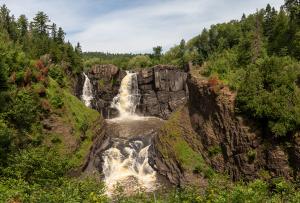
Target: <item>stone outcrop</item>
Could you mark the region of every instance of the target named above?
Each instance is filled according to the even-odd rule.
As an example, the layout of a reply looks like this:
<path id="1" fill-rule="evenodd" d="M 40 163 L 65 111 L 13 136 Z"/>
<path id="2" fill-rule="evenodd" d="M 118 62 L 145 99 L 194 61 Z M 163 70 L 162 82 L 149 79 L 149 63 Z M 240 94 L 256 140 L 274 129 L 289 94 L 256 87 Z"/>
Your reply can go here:
<path id="1" fill-rule="evenodd" d="M 138 79 L 141 96 L 140 104 L 138 108 L 139 113 L 145 116 L 154 116 L 159 117 L 165 119 L 169 118 L 170 114 L 176 110 L 180 106 L 186 103 L 188 95 L 188 92 L 186 84 L 187 77 L 187 73 L 184 72 L 173 66 L 167 66 L 160 65 L 147 69 L 140 70 L 138 73 Z"/>
<path id="2" fill-rule="evenodd" d="M 173 66 L 160 65 L 149 68 L 140 70 L 135 70 L 138 74 L 139 91 L 141 95 L 140 103 L 137 107 L 137 113 L 146 116 L 154 116 L 166 119 L 169 117 L 172 112 L 187 101 L 187 94 L 188 96 L 186 81 L 187 77 L 187 73 L 184 72 Z M 126 71 L 118 69 L 115 65 L 94 65 L 87 73 L 88 76 L 93 86 L 93 92 L 94 98 L 92 101 L 92 107 L 102 113 L 105 118 L 112 118 L 117 116 L 117 111 L 111 108 L 110 106 L 113 99 L 118 93 L 122 78 L 126 75 Z M 82 78 L 76 88 L 77 96 L 80 97 L 82 93 L 80 90 L 83 86 Z"/>
<path id="3" fill-rule="evenodd" d="M 288 179 L 292 179 L 300 175 L 300 135 L 291 137 L 274 139 L 274 136 L 267 135 L 260 126 L 262 124 L 247 119 L 243 116 L 236 113 L 235 108 L 235 93 L 231 92 L 226 86 L 215 83 L 211 83 L 205 79 L 197 78 L 173 67 L 160 65 L 137 71 L 139 88 L 141 96 L 140 104 L 137 108 L 138 113 L 142 115 L 159 117 L 168 120 L 172 114 L 186 104 L 184 110 L 175 126 L 179 126 L 181 141 L 186 142 L 195 153 L 201 154 L 207 164 L 219 172 L 229 174 L 233 180 L 251 180 L 259 177 L 266 179 L 282 176 Z M 185 170 L 183 166 L 178 159 L 171 139 L 165 137 L 166 131 L 156 127 L 150 138 L 153 138 L 153 144 L 150 149 L 150 164 L 156 169 L 159 174 L 165 177 L 173 184 L 180 185 L 196 180 L 196 185 L 205 185 L 205 181 L 193 173 L 193 169 Z M 99 111 L 107 118 L 116 116 L 117 112 L 110 107 L 111 100 L 118 94 L 120 83 L 126 72 L 112 65 L 99 65 L 94 67 L 87 73 L 93 85 L 95 99 L 92 103 L 93 107 Z M 88 171 L 91 166 L 101 169 L 101 153 L 111 145 L 110 137 L 120 137 L 113 132 L 120 131 L 119 126 L 110 125 L 105 127 L 102 133 L 96 138 L 84 171 Z M 134 131 L 137 127 L 131 126 Z"/>
<path id="4" fill-rule="evenodd" d="M 189 109 L 192 126 L 198 135 L 203 147 L 202 154 L 207 162 L 216 170 L 220 172 L 225 172 L 229 174 L 233 180 L 238 180 L 243 179 L 250 180 L 255 178 L 267 176 L 272 177 L 284 176 L 288 179 L 292 179 L 295 171 L 299 170 L 299 145 L 295 141 L 291 150 L 280 141 L 273 138 L 262 133 L 258 123 L 254 123 L 240 116 L 235 113 L 235 94 L 231 92 L 228 88 L 221 85 L 212 86 L 205 80 L 198 79 L 191 76 L 188 80 L 189 91 L 193 93 L 189 97 Z M 289 163 L 292 159 L 298 163 L 293 166 Z"/>

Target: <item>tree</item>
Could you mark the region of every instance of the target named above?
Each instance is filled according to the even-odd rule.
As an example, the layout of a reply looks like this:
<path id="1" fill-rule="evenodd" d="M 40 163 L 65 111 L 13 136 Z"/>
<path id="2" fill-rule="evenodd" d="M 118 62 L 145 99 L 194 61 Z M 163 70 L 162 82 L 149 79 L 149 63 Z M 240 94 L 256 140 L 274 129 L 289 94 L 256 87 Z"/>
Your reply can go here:
<path id="1" fill-rule="evenodd" d="M 139 55 L 134 57 L 129 61 L 128 66 L 129 64 L 129 68 L 145 68 L 150 66 L 151 64 L 151 58 L 150 60 L 149 56 L 143 55 Z"/>
<path id="2" fill-rule="evenodd" d="M 162 54 L 162 47 L 160 46 L 155 46 L 157 47 L 153 47 L 153 56 L 154 58 L 159 60 L 161 58 Z"/>
<path id="3" fill-rule="evenodd" d="M 276 22 L 277 13 L 274 7 L 272 8 L 269 3 L 266 8 L 264 18 L 263 25 L 264 35 L 271 39 L 273 31 Z"/>
<path id="4" fill-rule="evenodd" d="M 51 27 L 47 24 L 50 22 L 48 15 L 43 12 L 42 13 L 41 11 L 37 13 L 33 20 L 33 30 L 39 34 L 42 35 L 48 35 L 48 29 Z"/>
<path id="5" fill-rule="evenodd" d="M 18 37 L 21 38 L 25 36 L 27 34 L 28 30 L 28 20 L 25 15 L 22 15 L 18 18 L 17 23 L 18 33 Z"/>
<path id="6" fill-rule="evenodd" d="M 51 38 L 55 41 L 56 41 L 57 35 L 57 27 L 55 23 L 53 23 L 51 27 Z"/>
<path id="7" fill-rule="evenodd" d="M 1 27 L 7 31 L 9 30 L 10 18 L 10 11 L 5 4 L 1 6 L 0 11 L 0 23 Z"/>
<path id="8" fill-rule="evenodd" d="M 275 54 L 283 56 L 286 56 L 288 53 L 288 45 L 290 44 L 289 41 L 290 40 L 288 36 L 289 21 L 288 17 L 284 11 L 285 10 L 280 10 L 280 11 L 276 19 L 276 21 L 271 38 L 270 38 L 268 47 L 269 53 L 270 54 Z"/>
<path id="9" fill-rule="evenodd" d="M 300 0 L 285 0 L 285 2 L 284 6 L 289 13 L 290 16 L 292 21 L 297 21 L 297 23 L 300 23 Z"/>
<path id="10" fill-rule="evenodd" d="M 79 54 L 83 53 L 82 52 L 82 48 L 79 42 L 77 42 L 77 44 L 75 48 L 75 52 Z"/>
<path id="11" fill-rule="evenodd" d="M 59 27 L 57 34 L 57 41 L 59 44 L 63 44 L 65 39 L 65 33 L 61 27 Z"/>
<path id="12" fill-rule="evenodd" d="M 241 85 L 238 91 L 237 104 L 240 110 L 248 115 L 265 123 L 264 127 L 268 128 L 271 132 L 273 134 L 277 136 L 284 136 L 293 131 L 299 129 L 300 123 L 300 96 L 298 88 L 295 83 L 299 75 L 299 65 L 289 57 L 276 57 L 267 57 L 254 64 L 248 65 L 246 76 Z"/>

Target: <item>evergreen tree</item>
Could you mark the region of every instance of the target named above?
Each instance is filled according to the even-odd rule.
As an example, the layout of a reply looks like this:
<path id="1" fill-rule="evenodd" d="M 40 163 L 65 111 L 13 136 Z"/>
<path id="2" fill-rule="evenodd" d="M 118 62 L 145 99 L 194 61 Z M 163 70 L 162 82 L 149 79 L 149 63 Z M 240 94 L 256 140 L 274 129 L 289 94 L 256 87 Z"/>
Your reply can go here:
<path id="1" fill-rule="evenodd" d="M 9 31 L 10 17 L 10 11 L 6 6 L 5 4 L 1 6 L 0 11 L 0 22 L 1 28 L 7 31 L 7 32 Z"/>
<path id="2" fill-rule="evenodd" d="M 79 42 L 77 42 L 77 44 L 75 48 L 75 52 L 79 54 L 83 53 L 82 52 L 82 48 Z"/>
<path id="3" fill-rule="evenodd" d="M 288 17 L 284 11 L 284 10 L 281 9 L 276 19 L 276 22 L 273 31 L 272 38 L 269 44 L 269 53 L 272 54 L 276 54 L 282 56 L 284 56 L 288 54 L 288 45 L 290 44 L 288 34 L 289 21 Z"/>
<path id="4" fill-rule="evenodd" d="M 63 44 L 65 39 L 65 33 L 61 27 L 59 27 L 57 34 L 57 41 L 59 44 Z"/>
<path id="5" fill-rule="evenodd" d="M 48 15 L 43 12 L 42 13 L 41 11 L 37 13 L 33 20 L 33 30 L 37 33 L 41 35 L 48 35 L 48 31 L 49 27 L 48 23 L 50 22 Z"/>
<path id="6" fill-rule="evenodd" d="M 26 35 L 28 31 L 28 20 L 25 15 L 21 15 L 18 19 L 17 22 L 18 34 L 18 38 L 20 39 L 26 36 Z"/>
<path id="7" fill-rule="evenodd" d="M 57 27 L 55 23 L 53 23 L 51 27 L 51 37 L 55 42 L 57 38 Z"/>
<path id="8" fill-rule="evenodd" d="M 162 47 L 160 46 L 155 46 L 157 47 L 153 47 L 153 56 L 154 58 L 159 60 L 161 58 L 162 54 Z"/>
<path id="9" fill-rule="evenodd" d="M 276 22 L 277 13 L 274 7 L 273 8 L 268 4 L 265 11 L 264 20 L 263 25 L 264 35 L 269 38 L 273 38 L 272 37 L 273 30 Z"/>

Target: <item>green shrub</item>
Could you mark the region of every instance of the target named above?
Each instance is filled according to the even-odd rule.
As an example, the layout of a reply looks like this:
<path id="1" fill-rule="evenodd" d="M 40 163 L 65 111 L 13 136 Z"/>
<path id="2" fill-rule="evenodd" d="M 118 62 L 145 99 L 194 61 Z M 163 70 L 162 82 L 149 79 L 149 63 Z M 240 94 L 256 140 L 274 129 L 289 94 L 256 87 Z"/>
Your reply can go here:
<path id="1" fill-rule="evenodd" d="M 11 149 L 12 135 L 11 136 L 12 132 L 11 129 L 9 129 L 4 121 L 0 118 L 0 167 L 7 164 L 7 158 L 9 153 Z"/>
<path id="2" fill-rule="evenodd" d="M 85 135 L 87 130 L 89 129 L 89 123 L 85 117 L 81 122 L 79 128 L 81 132 Z"/>
<path id="3" fill-rule="evenodd" d="M 14 124 L 16 128 L 27 130 L 30 130 L 32 124 L 36 121 L 38 117 L 39 107 L 37 100 L 32 93 L 26 90 L 20 90 L 22 91 L 18 91 L 11 104 L 10 103 L 10 108 L 7 113 L 7 116 L 10 121 Z"/>
<path id="4" fill-rule="evenodd" d="M 50 73 L 48 73 L 50 77 L 54 79 L 61 87 L 64 87 L 65 86 L 64 77 L 64 73 L 61 67 L 57 65 L 52 65 L 51 67 L 50 65 L 49 72 Z"/>
<path id="5" fill-rule="evenodd" d="M 24 180 L 27 182 L 31 183 L 46 184 L 52 181 L 59 181 L 59 178 L 63 176 L 66 172 L 68 168 L 67 160 L 64 160 L 56 151 L 50 150 L 46 148 L 33 148 L 21 151 L 20 153 L 10 157 L 9 160 L 9 166 L 3 170 L 4 175 L 11 178 Z"/>
<path id="6" fill-rule="evenodd" d="M 248 151 L 247 155 L 248 161 L 249 163 L 253 163 L 255 160 L 257 155 L 255 150 L 251 150 L 249 151 Z"/>
<path id="7" fill-rule="evenodd" d="M 52 97 L 51 96 L 50 102 L 53 107 L 57 109 L 62 108 L 64 106 L 64 102 L 61 96 L 60 95 L 56 95 Z"/>
<path id="8" fill-rule="evenodd" d="M 16 80 L 15 81 L 17 85 L 21 85 L 24 81 L 24 74 L 25 76 L 24 71 L 19 71 L 17 72 L 16 73 Z"/>
<path id="9" fill-rule="evenodd" d="M 218 146 L 215 146 L 209 147 L 208 152 L 209 156 L 212 157 L 218 154 L 222 153 L 222 151 L 221 147 L 217 145 Z"/>
<path id="10" fill-rule="evenodd" d="M 240 111 L 256 119 L 259 119 L 263 121 L 267 121 L 267 126 L 274 135 L 279 136 L 283 136 L 299 128 L 300 124 L 300 94 L 299 89 L 296 84 L 299 74 L 300 66 L 291 59 L 287 57 L 268 57 L 259 61 L 255 64 L 248 67 L 248 71 L 238 91 L 237 100 L 237 105 Z"/>
<path id="11" fill-rule="evenodd" d="M 149 56 L 143 55 L 140 55 L 136 56 L 131 59 L 130 60 L 128 64 L 129 68 L 142 68 L 149 67 L 151 64 L 151 60 Z"/>

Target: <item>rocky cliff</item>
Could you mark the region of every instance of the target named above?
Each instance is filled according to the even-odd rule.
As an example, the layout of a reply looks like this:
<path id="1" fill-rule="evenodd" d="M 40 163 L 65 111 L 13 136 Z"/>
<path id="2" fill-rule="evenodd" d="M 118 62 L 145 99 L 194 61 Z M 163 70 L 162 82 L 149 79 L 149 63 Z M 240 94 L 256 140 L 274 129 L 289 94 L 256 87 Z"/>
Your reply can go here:
<path id="1" fill-rule="evenodd" d="M 171 117 L 161 129 L 154 139 L 151 154 L 151 163 L 155 169 L 172 183 L 177 185 L 181 185 L 193 183 L 198 185 L 205 185 L 205 181 L 202 177 L 206 177 L 210 175 L 209 166 L 218 172 L 227 174 L 234 180 L 251 180 L 257 178 L 268 179 L 281 176 L 291 180 L 299 178 L 300 158 L 300 140 L 298 135 L 288 138 L 277 138 L 265 135 L 259 123 L 245 119 L 245 115 L 238 115 L 235 110 L 235 94 L 230 91 L 226 86 L 213 83 L 204 79 L 197 78 L 190 75 L 187 81 L 188 87 L 190 93 L 188 102 L 186 107 L 179 108 L 177 112 L 173 113 Z M 205 161 L 200 160 L 202 156 Z M 183 153 L 187 151 L 189 155 Z"/>
<path id="2" fill-rule="evenodd" d="M 186 102 L 188 93 L 186 84 L 187 74 L 184 72 L 173 66 L 167 66 L 160 65 L 149 68 L 140 70 L 133 70 L 138 73 L 138 77 L 139 91 L 141 95 L 140 103 L 137 108 L 138 114 L 146 116 L 154 116 L 167 119 L 173 111 Z M 113 65 L 94 65 L 87 73 L 93 86 L 93 92 L 94 98 L 92 102 L 92 107 L 102 113 L 105 118 L 115 118 L 118 112 L 110 107 L 111 102 L 118 93 L 122 78 L 126 75 L 125 71 L 120 69 Z M 79 82 L 76 87 L 76 94 L 79 98 L 83 92 L 81 90 L 83 85 L 82 79 L 78 79 Z"/>
<path id="3" fill-rule="evenodd" d="M 291 179 L 299 174 L 299 139 L 291 138 L 284 140 L 276 139 L 272 136 L 267 136 L 260 127 L 260 123 L 254 123 L 235 113 L 235 94 L 231 92 L 228 88 L 217 84 L 212 84 L 206 81 L 191 76 L 188 80 L 188 87 L 190 92 L 189 105 L 189 111 L 192 127 L 198 135 L 203 147 L 202 154 L 205 159 L 216 171 L 229 173 L 233 180 L 245 179 L 247 180 L 260 177 L 267 178 L 282 176 L 288 179 Z"/>
<path id="4" fill-rule="evenodd" d="M 225 86 L 199 78 L 178 70 L 171 66 L 156 66 L 149 69 L 137 70 L 139 87 L 141 99 L 138 109 L 139 113 L 143 115 L 160 117 L 169 120 L 157 129 L 157 125 L 153 134 L 153 143 L 150 149 L 150 164 L 161 175 L 165 177 L 172 183 L 178 185 L 190 184 L 203 185 L 207 184 L 203 177 L 209 176 L 211 167 L 217 172 L 228 174 L 234 180 L 251 180 L 255 178 L 262 178 L 267 179 L 282 176 L 288 179 L 296 179 L 300 174 L 300 139 L 297 135 L 285 138 L 275 138 L 266 134 L 258 123 L 247 119 L 243 116 L 236 113 L 235 104 L 235 94 Z M 110 107 L 110 103 L 115 95 L 117 95 L 121 80 L 125 76 L 125 72 L 112 65 L 96 66 L 87 73 L 93 84 L 95 98 L 92 105 L 107 117 L 117 115 Z M 90 157 L 100 157 L 99 149 L 103 149 L 109 146 L 109 136 L 103 135 L 114 134 L 106 128 L 105 132 L 96 139 Z M 94 163 L 99 170 L 99 160 L 87 161 L 87 163 Z"/>

